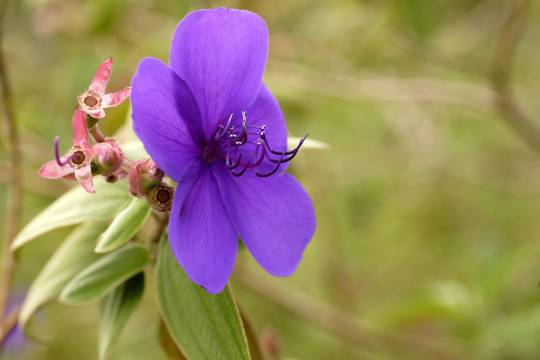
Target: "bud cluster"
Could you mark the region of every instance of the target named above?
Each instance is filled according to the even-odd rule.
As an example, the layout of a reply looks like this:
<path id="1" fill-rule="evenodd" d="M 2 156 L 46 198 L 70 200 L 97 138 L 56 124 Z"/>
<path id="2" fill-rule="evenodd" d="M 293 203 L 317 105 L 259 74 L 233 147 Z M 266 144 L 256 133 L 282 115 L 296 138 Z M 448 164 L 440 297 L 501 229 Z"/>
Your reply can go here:
<path id="1" fill-rule="evenodd" d="M 61 178 L 78 181 L 85 190 L 91 193 L 95 192 L 92 179 L 95 176 L 104 176 L 107 182 L 114 182 L 127 177 L 130 191 L 135 197 L 145 197 L 155 211 L 162 212 L 170 210 L 174 193 L 174 188 L 164 182 L 164 174 L 151 159 L 136 161 L 126 158 L 122 150 L 114 138 L 105 136 L 99 128 L 99 123 L 106 115 L 104 108 L 116 106 L 120 104 L 130 96 L 131 88 L 127 87 L 112 93 L 106 93 L 106 87 L 112 71 L 112 59 L 108 59 L 101 63 L 91 83 L 86 91 L 78 97 L 78 105 L 72 117 L 72 148 L 62 157 L 59 152 L 59 139 L 56 137 L 54 144 L 55 158 L 43 164 L 37 173 L 43 177 L 53 179 Z"/>
<path id="2" fill-rule="evenodd" d="M 134 196 L 146 198 L 154 210 L 158 212 L 165 212 L 170 210 L 172 206 L 172 200 L 174 193 L 174 188 L 166 184 L 163 180 L 164 174 L 151 159 L 147 159 L 138 161 L 131 166 L 128 173 L 128 178 L 129 190 Z"/>

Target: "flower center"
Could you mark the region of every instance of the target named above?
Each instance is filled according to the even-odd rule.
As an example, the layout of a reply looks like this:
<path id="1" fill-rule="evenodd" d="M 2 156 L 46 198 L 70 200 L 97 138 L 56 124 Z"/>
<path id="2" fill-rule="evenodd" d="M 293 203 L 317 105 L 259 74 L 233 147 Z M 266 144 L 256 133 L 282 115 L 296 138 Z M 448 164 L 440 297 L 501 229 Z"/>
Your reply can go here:
<path id="1" fill-rule="evenodd" d="M 81 150 L 77 150 L 71 154 L 69 158 L 70 164 L 74 167 L 79 167 L 84 164 L 87 158 L 85 153 Z"/>
<path id="2" fill-rule="evenodd" d="M 150 195 L 150 204 L 154 210 L 161 212 L 169 211 L 172 206 L 172 202 L 174 194 L 174 190 L 172 187 L 162 184 L 160 184 L 153 189 Z"/>
<path id="3" fill-rule="evenodd" d="M 79 101 L 80 105 L 84 108 L 95 109 L 99 107 L 101 103 L 101 96 L 98 94 L 92 91 L 88 91 L 79 97 Z"/>
<path id="4" fill-rule="evenodd" d="M 156 200 L 161 203 L 166 203 L 170 201 L 171 197 L 171 192 L 163 188 L 159 188 L 156 192 L 155 195 Z"/>
<path id="5" fill-rule="evenodd" d="M 97 105 L 98 102 L 96 98 L 92 96 L 87 96 L 84 100 L 84 102 L 87 106 L 92 107 L 96 105 Z"/>
<path id="6" fill-rule="evenodd" d="M 210 141 L 203 150 L 202 157 L 207 163 L 211 163 L 215 160 L 216 156 L 222 157 L 225 161 L 227 167 L 234 176 L 241 176 L 250 168 L 255 170 L 255 174 L 260 177 L 267 177 L 276 173 L 280 166 L 285 163 L 290 161 L 295 157 L 307 136 L 303 137 L 295 148 L 289 151 L 275 151 L 270 145 L 266 136 L 267 125 L 249 125 L 246 112 L 243 110 L 241 124 L 237 125 L 232 124 L 234 114 L 231 114 L 227 122 L 219 125 Z M 261 169 L 263 163 L 273 165 L 269 167 L 265 165 L 265 170 Z"/>
<path id="7" fill-rule="evenodd" d="M 86 156 L 83 151 L 79 150 L 77 151 L 75 151 L 71 156 L 70 160 L 73 164 L 78 165 L 80 165 L 85 161 L 86 157 Z"/>

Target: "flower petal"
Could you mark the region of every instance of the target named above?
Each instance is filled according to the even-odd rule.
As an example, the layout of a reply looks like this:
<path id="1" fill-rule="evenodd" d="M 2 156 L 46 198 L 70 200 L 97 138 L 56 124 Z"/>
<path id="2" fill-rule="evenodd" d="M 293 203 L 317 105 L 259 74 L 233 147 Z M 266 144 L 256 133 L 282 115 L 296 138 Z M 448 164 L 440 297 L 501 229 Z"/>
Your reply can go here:
<path id="1" fill-rule="evenodd" d="M 278 103 L 268 88 L 264 85 L 263 85 L 254 103 L 247 111 L 248 121 L 248 125 L 266 125 L 266 137 L 273 149 L 277 151 L 283 151 L 287 150 L 287 131 L 285 121 L 281 110 Z"/>
<path id="2" fill-rule="evenodd" d="M 88 109 L 83 110 L 85 113 L 92 117 L 96 119 L 101 119 L 105 117 L 106 115 L 106 114 L 103 108 L 100 108 L 96 109 L 92 109 L 94 110 Z"/>
<path id="3" fill-rule="evenodd" d="M 222 199 L 232 220 L 244 243 L 258 263 L 272 275 L 281 276 L 287 276 L 293 273 L 301 259 L 305 248 L 312 237 L 316 226 L 314 210 L 310 198 L 299 183 L 291 176 L 287 174 L 279 174 L 266 178 L 260 178 L 251 173 L 235 178 L 222 166 L 216 167 L 214 173 L 217 177 Z"/>
<path id="4" fill-rule="evenodd" d="M 88 131 L 85 113 L 78 107 L 73 114 L 72 119 L 72 136 L 73 144 L 81 147 L 82 149 L 86 149 L 90 147 L 88 140 Z"/>
<path id="5" fill-rule="evenodd" d="M 146 58 L 141 61 L 132 81 L 132 112 L 134 131 L 143 143 L 146 150 L 159 167 L 169 176 L 177 181 L 181 178 L 187 164 L 200 155 L 200 148 L 197 144 L 200 140 L 200 121 L 198 108 L 189 89 L 183 80 L 182 80 L 163 63 L 156 59 Z"/>
<path id="6" fill-rule="evenodd" d="M 127 87 L 112 93 L 108 93 L 103 96 L 102 99 L 102 107 L 105 108 L 117 106 L 129 97 L 131 92 L 131 87 Z"/>
<path id="7" fill-rule="evenodd" d="M 210 293 L 218 293 L 223 290 L 233 270 L 238 244 L 236 233 L 222 202 L 216 181 L 210 169 L 206 166 L 201 169 L 198 177 L 191 177 L 190 181 L 183 180 L 176 191 L 169 223 L 169 233 L 170 243 L 177 260 L 192 280 L 203 287 Z"/>
<path id="8" fill-rule="evenodd" d="M 43 164 L 38 171 L 38 175 L 41 177 L 51 179 L 58 179 L 63 177 L 73 172 L 73 170 L 69 164 L 62 166 L 59 165 L 56 160 L 52 160 Z"/>
<path id="9" fill-rule="evenodd" d="M 209 139 L 220 122 L 225 122 L 231 113 L 239 115 L 241 111 L 249 108 L 259 92 L 268 52 L 268 30 L 264 21 L 256 14 L 243 10 L 219 8 L 192 12 L 181 21 L 176 30 L 171 44 L 170 59 L 171 68 L 188 84 L 199 106 L 205 138 Z"/>
<path id="10" fill-rule="evenodd" d="M 141 168 L 145 161 L 150 161 L 150 159 L 145 160 L 140 160 L 135 163 L 129 170 L 127 175 L 129 190 L 131 194 L 138 197 L 142 197 L 145 195 L 142 188 L 141 183 Z"/>
<path id="11" fill-rule="evenodd" d="M 93 185 L 92 174 L 90 165 L 88 165 L 77 169 L 75 169 L 74 174 L 76 179 L 85 190 L 90 193 L 95 193 L 95 190 Z"/>
<path id="12" fill-rule="evenodd" d="M 108 58 L 100 64 L 92 81 L 88 89 L 100 95 L 104 95 L 106 88 L 108 82 L 111 74 L 113 61 L 112 58 Z"/>

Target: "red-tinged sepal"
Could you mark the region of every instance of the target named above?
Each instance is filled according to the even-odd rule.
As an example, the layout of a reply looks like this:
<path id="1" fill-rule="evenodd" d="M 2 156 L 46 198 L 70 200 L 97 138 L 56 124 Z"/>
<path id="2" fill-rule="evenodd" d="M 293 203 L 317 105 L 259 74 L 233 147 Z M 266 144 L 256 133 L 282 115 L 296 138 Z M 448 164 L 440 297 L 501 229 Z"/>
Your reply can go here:
<path id="1" fill-rule="evenodd" d="M 109 93 L 104 95 L 102 99 L 102 107 L 105 108 L 113 107 L 118 105 L 125 101 L 130 95 L 131 93 L 131 87 L 127 87 L 122 89 L 115 92 Z"/>
<path id="2" fill-rule="evenodd" d="M 74 146 L 77 146 L 85 150 L 90 148 L 88 131 L 85 113 L 81 109 L 77 108 L 73 114 L 72 119 L 72 139 Z"/>
<path id="3" fill-rule="evenodd" d="M 74 170 L 74 174 L 76 179 L 85 190 L 90 193 L 95 193 L 95 190 L 93 184 L 91 166 L 88 164 L 89 165 L 78 168 Z"/>
<path id="4" fill-rule="evenodd" d="M 105 94 L 106 88 L 111 75 L 113 62 L 112 58 L 108 58 L 102 62 L 99 66 L 93 79 L 89 87 L 89 90 L 94 92 L 101 96 Z"/>
<path id="5" fill-rule="evenodd" d="M 73 169 L 67 164 L 62 166 L 58 164 L 56 160 L 50 160 L 42 165 L 38 171 L 38 175 L 41 177 L 51 179 L 57 179 L 65 177 L 72 173 Z"/>

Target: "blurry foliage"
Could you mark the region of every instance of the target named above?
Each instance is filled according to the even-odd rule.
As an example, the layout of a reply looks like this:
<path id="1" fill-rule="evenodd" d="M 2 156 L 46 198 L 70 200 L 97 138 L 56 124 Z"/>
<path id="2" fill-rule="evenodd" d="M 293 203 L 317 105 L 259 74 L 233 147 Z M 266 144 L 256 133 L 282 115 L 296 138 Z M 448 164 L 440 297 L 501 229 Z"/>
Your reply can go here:
<path id="1" fill-rule="evenodd" d="M 135 1 L 28 0 L 11 2 L 7 27 L 6 49 L 15 92 L 17 116 L 22 128 L 24 148 L 24 223 L 66 190 L 67 184 L 40 179 L 34 174 L 39 165 L 52 157 L 52 139 L 57 134 L 69 140 L 69 120 L 76 96 L 84 89 L 99 61 L 112 54 L 116 62 L 110 88 L 117 89 L 128 83 L 138 61 L 146 55 L 167 60 L 170 37 L 178 21 L 188 10 L 209 6 L 231 6 L 251 9 L 267 20 L 271 36 L 271 50 L 266 81 L 280 101 L 292 135 L 306 133 L 331 144 L 328 151 L 305 150 L 291 168 L 312 195 L 318 214 L 318 231 L 297 273 L 292 278 L 278 280 L 346 311 L 378 331 L 393 334 L 407 334 L 468 355 L 467 359 L 540 359 L 540 159 L 504 125 L 491 106 L 486 77 L 494 37 L 506 12 L 506 2 L 491 0 L 463 0 L 441 1 L 417 0 L 370 1 L 350 0 Z M 414 346 L 404 348 L 383 341 L 374 350 L 355 346 L 294 316 L 232 281 L 238 299 L 260 333 L 276 332 L 281 355 L 300 359 L 377 358 L 421 359 L 423 352 Z M 19 354 L 3 354 L 6 358 L 49 359 L 96 359 L 97 303 L 79 309 L 56 304 L 46 309 L 39 321 L 48 328 L 53 342 L 46 347 L 31 344 Z M 537 114 L 540 89 L 539 2 L 532 2 L 528 29 L 518 50 L 514 76 L 519 100 L 530 113 Z M 148 291 L 120 339 L 114 359 L 165 359 L 159 347 L 157 315 L 152 294 Z M 23 249 L 16 279 L 17 288 L 26 289 L 68 230 L 49 233 Z M 111 132 L 123 125 L 128 105 L 109 111 L 104 131 Z M 238 259 L 251 268 L 254 262 L 244 253 Z M 1 186 L 0 201 L 5 202 L 5 186 Z"/>

